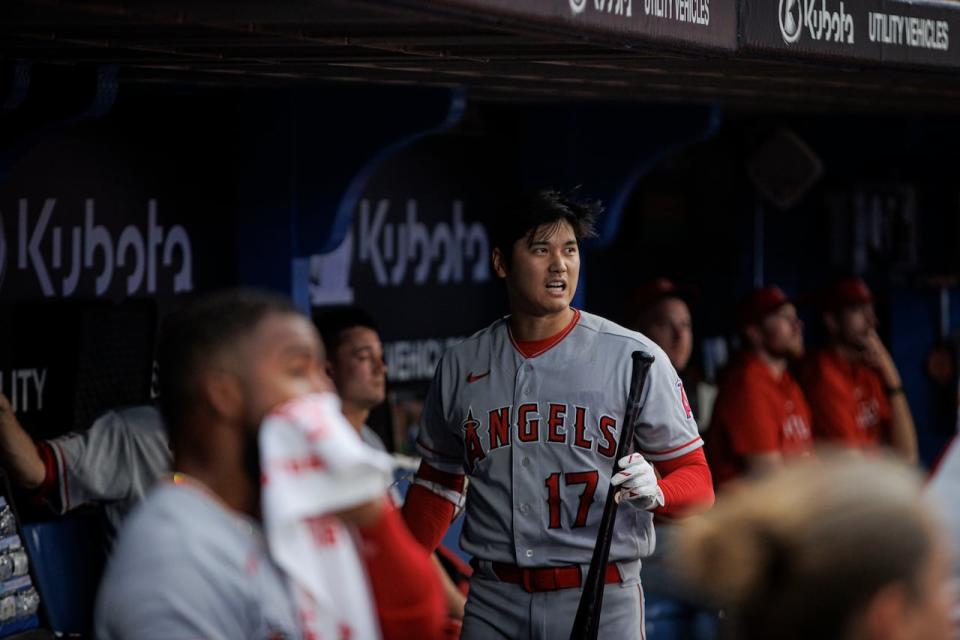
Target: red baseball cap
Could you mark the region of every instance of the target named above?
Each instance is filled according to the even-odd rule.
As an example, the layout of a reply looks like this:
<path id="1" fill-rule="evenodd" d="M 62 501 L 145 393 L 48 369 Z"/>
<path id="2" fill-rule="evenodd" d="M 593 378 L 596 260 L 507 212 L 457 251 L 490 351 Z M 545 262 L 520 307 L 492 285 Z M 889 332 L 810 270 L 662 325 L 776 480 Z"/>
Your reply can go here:
<path id="1" fill-rule="evenodd" d="M 825 291 L 821 303 L 824 310 L 836 310 L 849 306 L 872 303 L 874 298 L 870 289 L 862 279 L 854 277 L 849 277 L 837 281 Z"/>
<path id="2" fill-rule="evenodd" d="M 739 306 L 737 314 L 738 326 L 742 328 L 748 325 L 759 323 L 764 318 L 786 304 L 791 303 L 791 299 L 777 286 L 769 285 L 753 291 L 742 300 Z"/>
<path id="3" fill-rule="evenodd" d="M 672 297 L 682 297 L 680 290 L 672 281 L 664 277 L 660 277 L 647 281 L 643 283 L 635 289 L 630 297 L 630 305 L 633 309 L 640 310 L 648 308 L 657 302 L 665 298 Z"/>

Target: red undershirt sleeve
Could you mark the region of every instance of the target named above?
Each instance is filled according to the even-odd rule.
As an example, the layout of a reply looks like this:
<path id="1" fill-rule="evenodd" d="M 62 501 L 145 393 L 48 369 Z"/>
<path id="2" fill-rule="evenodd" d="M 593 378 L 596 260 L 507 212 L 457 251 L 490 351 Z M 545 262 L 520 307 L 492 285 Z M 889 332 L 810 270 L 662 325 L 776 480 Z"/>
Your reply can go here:
<path id="1" fill-rule="evenodd" d="M 711 474 L 702 447 L 674 459 L 653 463 L 661 476 L 659 484 L 664 496 L 664 506 L 654 510 L 656 514 L 671 517 L 681 517 L 693 511 L 705 509 L 713 505 L 715 499 Z"/>
<path id="2" fill-rule="evenodd" d="M 37 494 L 46 498 L 56 494 L 58 483 L 59 478 L 58 474 L 56 457 L 50 444 L 44 441 L 39 441 L 36 445 L 37 452 L 43 462 L 45 470 L 45 476 L 43 482 L 34 490 Z"/>
<path id="3" fill-rule="evenodd" d="M 446 609 L 444 596 L 437 572 L 427 553 L 412 537 L 392 504 L 386 503 L 382 514 L 376 521 L 358 529 L 363 545 L 363 558 L 376 604 L 383 640 L 413 640 L 417 639 L 438 640 L 442 638 L 446 624 Z"/>
<path id="4" fill-rule="evenodd" d="M 422 461 L 414 481 L 407 494 L 402 510 L 403 518 L 413 536 L 427 551 L 432 553 L 440 544 L 454 516 L 455 506 L 450 498 L 462 495 L 464 484 L 464 475 L 447 473 L 436 469 Z"/>

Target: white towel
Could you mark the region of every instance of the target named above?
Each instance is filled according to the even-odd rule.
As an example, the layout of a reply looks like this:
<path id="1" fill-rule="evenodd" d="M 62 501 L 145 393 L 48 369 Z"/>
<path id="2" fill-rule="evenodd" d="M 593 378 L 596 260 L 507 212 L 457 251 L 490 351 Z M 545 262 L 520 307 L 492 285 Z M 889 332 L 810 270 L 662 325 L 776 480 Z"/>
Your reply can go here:
<path id="1" fill-rule="evenodd" d="M 384 496 L 392 481 L 390 456 L 366 445 L 340 412 L 340 400 L 332 393 L 323 393 L 298 398 L 276 409 L 264 420 L 259 437 L 263 476 L 262 505 L 264 527 L 271 554 L 291 582 L 305 638 L 368 640 L 379 640 L 381 636 L 367 576 L 358 550 L 356 533 L 333 515 Z"/>

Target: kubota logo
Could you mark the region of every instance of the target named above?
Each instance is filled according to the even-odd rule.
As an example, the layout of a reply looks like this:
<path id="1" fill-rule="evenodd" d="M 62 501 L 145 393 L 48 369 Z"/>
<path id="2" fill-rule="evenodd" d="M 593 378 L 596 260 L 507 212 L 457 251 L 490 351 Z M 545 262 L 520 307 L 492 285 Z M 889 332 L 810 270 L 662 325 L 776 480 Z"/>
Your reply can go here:
<path id="1" fill-rule="evenodd" d="M 803 18 L 801 5 L 799 0 L 780 0 L 779 7 L 779 19 L 781 32 L 785 42 L 790 43 L 794 43 L 799 39 L 801 32 Z"/>
<path id="2" fill-rule="evenodd" d="M 850 44 L 854 44 L 854 17 L 846 11 L 845 3 L 840 0 L 838 10 L 831 10 L 828 6 L 828 0 L 816 0 L 779 0 L 779 24 L 783 40 L 788 44 L 799 42 L 805 28 L 810 40 Z"/>

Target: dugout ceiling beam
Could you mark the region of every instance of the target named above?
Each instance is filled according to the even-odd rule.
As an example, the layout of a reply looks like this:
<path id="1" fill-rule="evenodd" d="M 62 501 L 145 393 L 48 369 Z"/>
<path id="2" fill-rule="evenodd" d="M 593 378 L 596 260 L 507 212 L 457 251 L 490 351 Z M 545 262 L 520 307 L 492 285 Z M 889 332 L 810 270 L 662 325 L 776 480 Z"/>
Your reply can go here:
<path id="1" fill-rule="evenodd" d="M 118 80 L 127 90 L 168 91 L 172 85 L 192 90 L 305 86 L 331 82 L 466 88 L 474 101 L 555 102 L 587 100 L 719 103 L 759 110 L 910 112 L 960 112 L 960 2 L 940 0 L 598 0 L 246 0 L 5 0 L 0 6 L 0 62 L 10 65 L 118 66 Z"/>

